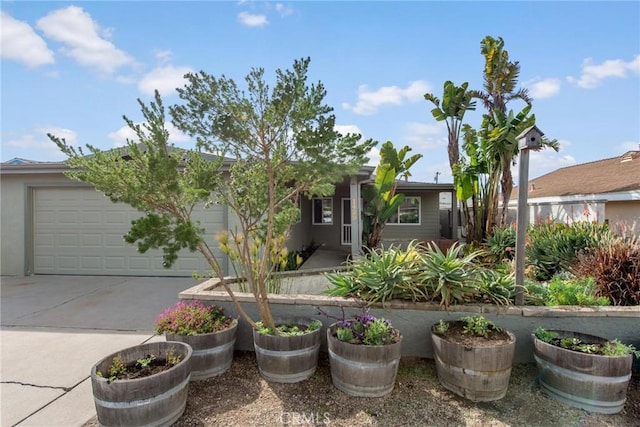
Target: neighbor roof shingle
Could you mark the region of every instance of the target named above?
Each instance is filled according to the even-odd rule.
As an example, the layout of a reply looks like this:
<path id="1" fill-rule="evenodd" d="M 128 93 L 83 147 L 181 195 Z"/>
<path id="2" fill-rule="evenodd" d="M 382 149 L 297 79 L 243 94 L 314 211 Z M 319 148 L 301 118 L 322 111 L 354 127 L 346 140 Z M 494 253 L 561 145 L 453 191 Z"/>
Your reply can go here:
<path id="1" fill-rule="evenodd" d="M 598 194 L 640 190 L 640 151 L 630 151 L 621 156 L 563 168 L 529 181 L 529 187 L 528 198 L 552 197 L 591 194 Z M 517 199 L 518 188 L 514 188 L 510 199 Z"/>

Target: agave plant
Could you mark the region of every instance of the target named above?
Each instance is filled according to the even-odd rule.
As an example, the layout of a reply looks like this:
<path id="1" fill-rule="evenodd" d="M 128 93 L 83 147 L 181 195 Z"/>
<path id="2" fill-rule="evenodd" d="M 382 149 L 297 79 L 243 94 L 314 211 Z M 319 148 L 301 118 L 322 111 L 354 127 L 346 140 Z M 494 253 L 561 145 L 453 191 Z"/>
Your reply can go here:
<path id="1" fill-rule="evenodd" d="M 378 302 L 385 302 L 392 299 L 408 299 L 413 301 L 428 300 L 429 296 L 426 290 L 416 278 L 422 266 L 422 259 L 421 252 L 425 249 L 413 241 L 406 250 L 393 246 L 389 248 L 370 250 L 366 256 L 352 262 L 348 265 L 349 269 L 345 272 L 340 272 L 326 275 L 327 279 L 333 286 L 327 293 L 332 296 L 355 297 L 359 298 L 370 304 Z"/>
<path id="2" fill-rule="evenodd" d="M 479 267 L 472 261 L 483 253 L 480 251 L 475 251 L 462 257 L 462 247 L 456 243 L 444 253 L 434 244 L 430 244 L 426 249 L 422 257 L 422 269 L 417 278 L 426 288 L 428 293 L 433 295 L 433 299 L 440 299 L 440 305 L 447 308 L 453 303 L 461 303 L 466 302 L 481 293 L 480 283 L 478 277 Z"/>

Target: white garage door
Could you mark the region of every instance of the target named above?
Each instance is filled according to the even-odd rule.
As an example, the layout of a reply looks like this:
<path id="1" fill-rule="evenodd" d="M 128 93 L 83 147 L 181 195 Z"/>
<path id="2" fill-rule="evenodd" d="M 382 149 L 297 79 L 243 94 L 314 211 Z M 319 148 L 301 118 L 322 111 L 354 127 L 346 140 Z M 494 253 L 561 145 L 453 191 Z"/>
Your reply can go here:
<path id="1" fill-rule="evenodd" d="M 211 270 L 199 252 L 180 251 L 177 261 L 171 269 L 162 268 L 162 250 L 151 250 L 144 254 L 138 253 L 135 245 L 127 244 L 122 238 L 130 228 L 131 220 L 141 215 L 129 206 L 121 203 L 113 203 L 101 193 L 91 188 L 76 187 L 74 188 L 35 188 L 34 193 L 34 273 L 40 274 L 161 276 L 191 276 L 194 271 L 205 273 Z M 197 213 L 198 218 L 207 231 L 207 240 L 211 248 L 217 248 L 213 237 L 216 231 L 225 228 L 225 216 L 223 207 L 215 206 Z M 220 251 L 215 252 L 222 265 L 226 267 L 226 259 Z"/>

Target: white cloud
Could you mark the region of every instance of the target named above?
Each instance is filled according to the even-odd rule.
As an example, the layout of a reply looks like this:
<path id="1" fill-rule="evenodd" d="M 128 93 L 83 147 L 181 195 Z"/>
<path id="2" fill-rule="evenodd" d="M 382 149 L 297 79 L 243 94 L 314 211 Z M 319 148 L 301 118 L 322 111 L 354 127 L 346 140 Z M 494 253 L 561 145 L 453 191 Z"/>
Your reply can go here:
<path id="1" fill-rule="evenodd" d="M 368 156 L 369 160 L 366 165 L 368 166 L 372 166 L 377 167 L 379 163 L 381 158 L 379 149 L 376 147 L 372 147 L 372 149 L 367 154 L 367 158 Z"/>
<path id="2" fill-rule="evenodd" d="M 156 88 L 160 93 L 162 95 L 167 95 L 175 93 L 175 88 L 184 86 L 184 75 L 194 71 L 189 67 L 185 66 L 175 67 L 171 65 L 167 65 L 156 68 L 148 73 L 139 81 L 138 86 L 139 90 L 143 93 L 153 95 Z"/>
<path id="3" fill-rule="evenodd" d="M 2 47 L 0 53 L 2 58 L 10 59 L 24 64 L 29 67 L 36 67 L 48 64 L 53 64 L 55 61 L 53 51 L 48 48 L 45 41 L 36 33 L 30 25 L 22 21 L 17 20 L 4 12 L 0 12 L 0 43 Z"/>
<path id="4" fill-rule="evenodd" d="M 620 59 L 607 60 L 600 64 L 594 64 L 592 58 L 587 58 L 583 61 L 582 70 L 582 75 L 578 78 L 568 75 L 567 80 L 571 83 L 583 88 L 594 88 L 600 85 L 603 80 L 610 77 L 625 78 L 630 73 L 640 74 L 640 55 L 636 55 L 633 60 L 626 62 Z"/>
<path id="5" fill-rule="evenodd" d="M 169 50 L 154 50 L 154 55 L 159 62 L 160 64 L 164 64 L 170 62 L 173 56 L 173 52 Z"/>
<path id="6" fill-rule="evenodd" d="M 535 99 L 539 99 L 548 98 L 553 96 L 559 93 L 561 85 L 560 78 L 547 78 L 543 79 L 539 78 L 534 79 L 523 82 L 523 86 L 527 87 L 529 90 L 529 94 Z"/>
<path id="7" fill-rule="evenodd" d="M 409 146 L 418 151 L 426 151 L 443 148 L 447 146 L 446 125 L 442 122 L 435 124 L 429 124 L 423 123 L 411 122 L 406 124 L 405 129 L 405 139 L 408 143 Z"/>
<path id="8" fill-rule="evenodd" d="M 346 135 L 350 133 L 354 134 L 358 134 L 362 135 L 362 132 L 358 126 L 354 125 L 335 125 L 334 127 L 336 131 L 343 135 Z"/>
<path id="9" fill-rule="evenodd" d="M 276 11 L 280 14 L 281 17 L 285 17 L 290 15 L 294 12 L 293 8 L 287 6 L 282 3 L 276 3 L 275 7 Z"/>
<path id="10" fill-rule="evenodd" d="M 134 60 L 128 54 L 114 46 L 107 38 L 111 36 L 112 29 L 102 29 L 82 8 L 75 6 L 71 6 L 56 10 L 37 21 L 37 27 L 44 33 L 46 37 L 61 43 L 65 46 L 60 50 L 81 65 L 92 68 L 104 75 L 110 75 L 123 66 L 134 64 Z"/>
<path id="11" fill-rule="evenodd" d="M 239 22 L 246 26 L 253 27 L 261 27 L 267 25 L 268 21 L 266 15 L 254 14 L 247 12 L 242 12 L 238 14 L 238 18 Z"/>
<path id="12" fill-rule="evenodd" d="M 386 104 L 401 105 L 407 102 L 416 102 L 422 100 L 425 93 L 429 91 L 430 87 L 427 82 L 420 80 L 411 82 L 405 89 L 397 86 L 390 86 L 382 87 L 374 91 L 370 90 L 367 85 L 361 85 L 358 89 L 358 99 L 354 107 L 348 103 L 342 103 L 343 108 L 350 110 L 359 115 L 369 115 L 375 113 L 379 107 Z"/>
<path id="13" fill-rule="evenodd" d="M 577 164 L 576 159 L 566 151 L 574 144 L 570 141 L 566 140 L 559 140 L 560 150 L 557 152 L 549 148 L 538 151 L 531 151 L 529 159 L 529 180 L 536 178 L 561 168 L 571 166 Z M 512 169 L 512 174 L 515 182 L 517 185 L 519 173 L 519 166 L 517 163 Z M 517 161 L 521 160 L 518 156 Z"/>
<path id="14" fill-rule="evenodd" d="M 47 161 L 64 159 L 65 157 L 54 142 L 47 137 L 48 132 L 57 137 L 65 139 L 68 144 L 76 146 L 78 145 L 77 133 L 69 129 L 49 126 L 47 127 L 39 127 L 28 133 L 6 142 L 6 146 L 11 147 L 28 150 L 38 156 L 35 158 L 30 154 L 26 156 L 31 160 Z"/>
<path id="15" fill-rule="evenodd" d="M 120 147 L 126 145 L 128 139 L 138 143 L 138 138 L 135 132 L 127 125 L 125 125 L 119 129 L 108 134 L 107 137 L 112 140 L 115 147 Z M 169 133 L 169 142 L 178 145 L 185 145 L 183 143 L 191 141 L 190 137 L 179 130 L 170 122 L 164 124 Z M 141 122 L 136 124 L 143 126 L 143 130 L 145 125 Z"/>

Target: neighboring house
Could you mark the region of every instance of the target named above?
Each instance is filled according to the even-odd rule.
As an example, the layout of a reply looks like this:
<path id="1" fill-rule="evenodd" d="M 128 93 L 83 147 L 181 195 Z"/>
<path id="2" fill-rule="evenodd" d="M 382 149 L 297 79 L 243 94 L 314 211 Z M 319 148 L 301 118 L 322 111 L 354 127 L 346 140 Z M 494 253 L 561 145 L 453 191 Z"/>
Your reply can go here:
<path id="1" fill-rule="evenodd" d="M 621 156 L 563 168 L 529 181 L 528 195 L 529 215 L 529 223 L 547 220 L 553 220 L 567 223 L 586 220 L 600 223 L 607 222 L 615 232 L 628 233 L 635 226 L 635 235 L 640 235 L 640 151 L 629 151 Z M 517 204 L 518 192 L 516 188 L 511 196 L 510 205 L 510 217 L 515 218 Z"/>
<path id="2" fill-rule="evenodd" d="M 62 162 L 11 161 L 2 164 L 0 168 L 1 200 L 1 275 L 54 274 L 85 275 L 189 276 L 194 272 L 205 272 L 210 270 L 201 254 L 183 251 L 172 269 L 163 269 L 161 251 L 149 251 L 145 254 L 138 253 L 136 247 L 125 242 L 122 237 L 129 229 L 131 220 L 141 215 L 126 204 L 112 202 L 89 185 L 71 180 L 63 174 L 68 167 Z M 301 220 L 293 226 L 288 244 L 289 250 L 298 250 L 312 242 L 326 249 L 358 253 L 361 247 L 361 186 L 372 179 L 374 167 L 363 167 L 356 175 L 349 177 L 337 186 L 333 197 L 301 200 Z M 441 230 L 440 215 L 440 193 L 453 193 L 453 184 L 399 183 L 398 191 L 406 194 L 406 200 L 399 213 L 385 229 L 383 235 L 383 243 L 407 242 L 413 239 L 434 240 L 448 236 L 449 230 Z M 214 238 L 215 232 L 233 227 L 235 217 L 226 206 L 214 206 L 200 212 L 197 217 L 209 231 L 206 238 L 212 247 L 217 248 Z M 217 252 L 227 273 L 232 272 L 223 253 Z"/>

